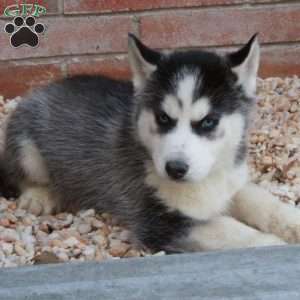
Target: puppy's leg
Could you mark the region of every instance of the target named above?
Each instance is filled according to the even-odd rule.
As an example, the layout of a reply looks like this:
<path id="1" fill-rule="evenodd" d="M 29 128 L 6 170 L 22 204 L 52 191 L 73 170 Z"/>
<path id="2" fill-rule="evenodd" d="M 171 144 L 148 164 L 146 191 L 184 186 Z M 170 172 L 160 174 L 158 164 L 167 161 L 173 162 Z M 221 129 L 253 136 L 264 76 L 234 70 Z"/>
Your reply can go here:
<path id="1" fill-rule="evenodd" d="M 191 245 L 193 251 L 206 250 L 230 249 L 273 245 L 281 245 L 286 244 L 281 239 L 273 235 L 263 233 L 240 222 L 230 217 L 222 216 L 214 219 L 205 224 L 195 226 L 191 230 L 188 236 L 185 240 L 186 245 Z"/>
<path id="2" fill-rule="evenodd" d="M 20 181 L 20 186 L 21 194 L 17 201 L 20 208 L 25 209 L 34 214 L 40 215 L 41 214 L 50 214 L 55 208 L 55 203 L 53 194 L 50 194 L 49 185 L 49 178 L 47 169 L 43 159 L 38 149 L 30 139 L 26 139 L 19 142 L 18 157 L 14 163 L 23 175 Z"/>
<path id="3" fill-rule="evenodd" d="M 280 201 L 270 193 L 257 185 L 249 183 L 240 191 L 236 194 L 233 200 L 231 210 L 231 215 L 235 218 L 257 228 L 263 232 L 275 234 L 287 242 L 292 243 L 300 242 L 300 211 Z"/>

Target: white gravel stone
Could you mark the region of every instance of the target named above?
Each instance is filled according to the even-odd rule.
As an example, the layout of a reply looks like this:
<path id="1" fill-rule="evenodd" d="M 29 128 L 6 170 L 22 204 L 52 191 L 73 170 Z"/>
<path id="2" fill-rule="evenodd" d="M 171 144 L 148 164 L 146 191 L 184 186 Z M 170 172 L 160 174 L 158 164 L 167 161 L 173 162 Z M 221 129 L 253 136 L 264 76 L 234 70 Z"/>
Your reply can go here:
<path id="1" fill-rule="evenodd" d="M 77 231 L 81 234 L 84 234 L 89 233 L 92 229 L 91 225 L 88 223 L 83 223 L 79 225 L 77 229 L 79 230 Z"/>
<path id="2" fill-rule="evenodd" d="M 8 228 L 6 229 L 4 229 L 0 234 L 0 239 L 5 241 L 8 242 L 14 242 L 18 240 L 19 240 L 19 236 L 17 232 L 15 230 Z"/>
<path id="3" fill-rule="evenodd" d="M 88 259 L 94 259 L 95 257 L 95 251 L 96 253 L 95 247 L 91 246 L 89 246 L 85 248 L 82 253 L 83 253 L 84 256 Z"/>
<path id="4" fill-rule="evenodd" d="M 99 234 L 98 235 L 94 235 L 92 236 L 92 240 L 95 244 L 100 246 L 101 248 L 105 248 L 108 244 L 108 243 L 107 239 L 103 236 Z"/>
<path id="5" fill-rule="evenodd" d="M 69 256 L 65 253 L 63 252 L 59 252 L 56 254 L 59 259 L 64 262 L 68 261 L 69 260 Z"/>
<path id="6" fill-rule="evenodd" d="M 90 217 L 94 217 L 95 215 L 95 210 L 93 209 L 87 209 L 89 210 L 79 212 L 78 215 L 79 217 L 83 218 Z"/>
<path id="7" fill-rule="evenodd" d="M 0 243 L 0 249 L 3 251 L 2 254 L 4 253 L 6 255 L 11 255 L 13 251 L 13 244 L 4 242 L 2 243 Z"/>
<path id="8" fill-rule="evenodd" d="M 63 245 L 67 247 L 70 247 L 71 248 L 78 245 L 79 243 L 79 242 L 75 237 L 71 237 L 67 239 L 68 240 L 63 241 Z"/>
<path id="9" fill-rule="evenodd" d="M 25 249 L 18 243 L 16 243 L 14 249 L 17 255 L 20 256 L 27 256 L 27 253 Z"/>
<path id="10" fill-rule="evenodd" d="M 92 226 L 97 229 L 102 228 L 105 226 L 103 222 L 97 219 L 93 219 L 91 223 Z"/>
<path id="11" fill-rule="evenodd" d="M 5 211 L 7 210 L 8 206 L 7 202 L 2 200 L 6 200 L 2 197 L 0 199 L 1 203 L 0 201 L 0 212 Z"/>

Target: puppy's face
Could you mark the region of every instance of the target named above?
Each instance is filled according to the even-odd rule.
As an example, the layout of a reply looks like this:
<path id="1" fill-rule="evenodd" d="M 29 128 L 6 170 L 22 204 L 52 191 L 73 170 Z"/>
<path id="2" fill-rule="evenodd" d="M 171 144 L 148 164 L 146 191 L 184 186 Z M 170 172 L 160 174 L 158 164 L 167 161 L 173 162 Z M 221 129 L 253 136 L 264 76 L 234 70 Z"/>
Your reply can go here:
<path id="1" fill-rule="evenodd" d="M 138 41 L 134 40 L 135 47 L 131 63 L 135 59 L 139 59 L 140 69 L 135 73 L 138 64 L 133 65 L 134 74 L 140 74 L 135 78 L 136 98 L 138 104 L 137 117 L 137 130 L 139 138 L 150 154 L 156 171 L 159 176 L 178 181 L 184 181 L 195 182 L 200 181 L 215 169 L 237 163 L 243 158 L 245 150 L 244 143 L 244 135 L 249 107 L 252 103 L 252 98 L 255 92 L 255 86 L 256 68 L 254 77 L 244 86 L 239 75 L 239 65 L 232 67 L 232 62 L 236 57 L 221 57 L 212 53 L 199 51 L 174 53 L 166 56 L 148 49 Z M 253 40 L 247 44 L 249 49 L 246 58 L 253 52 Z M 248 62 L 247 69 L 253 68 Z"/>

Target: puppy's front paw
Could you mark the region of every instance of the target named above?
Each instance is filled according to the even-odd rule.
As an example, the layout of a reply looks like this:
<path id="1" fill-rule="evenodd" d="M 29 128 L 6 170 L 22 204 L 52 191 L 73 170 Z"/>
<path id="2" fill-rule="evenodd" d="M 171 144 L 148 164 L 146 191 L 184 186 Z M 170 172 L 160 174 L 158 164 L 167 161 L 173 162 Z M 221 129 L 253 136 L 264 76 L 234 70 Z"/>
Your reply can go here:
<path id="1" fill-rule="evenodd" d="M 274 217 L 270 223 L 270 231 L 274 232 L 284 240 L 289 243 L 300 243 L 300 211 L 293 207 L 287 206 L 285 203 L 285 207 L 283 207 L 281 211 L 278 212 L 278 216 Z"/>
<path id="2" fill-rule="evenodd" d="M 256 238 L 252 241 L 252 245 L 250 245 L 254 247 L 267 246 L 284 245 L 286 245 L 286 242 L 274 235 L 270 234 L 260 234 L 255 237 Z"/>
<path id="3" fill-rule="evenodd" d="M 26 189 L 17 200 L 18 208 L 24 209 L 35 215 L 42 215 L 51 214 L 54 210 L 54 202 L 51 200 L 49 192 L 47 188 L 45 187 L 32 187 Z"/>
<path id="4" fill-rule="evenodd" d="M 292 244 L 296 243 L 300 243 L 300 218 L 299 221 L 294 223 L 283 226 L 283 229 L 282 236 L 288 243 L 292 243 Z"/>

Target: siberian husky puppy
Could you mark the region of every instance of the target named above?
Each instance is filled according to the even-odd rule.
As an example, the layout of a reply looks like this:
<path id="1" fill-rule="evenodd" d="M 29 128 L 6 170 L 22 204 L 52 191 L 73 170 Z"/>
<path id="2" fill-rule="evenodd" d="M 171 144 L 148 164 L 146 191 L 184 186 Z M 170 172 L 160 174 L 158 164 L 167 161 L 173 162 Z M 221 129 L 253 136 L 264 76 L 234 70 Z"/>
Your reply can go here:
<path id="1" fill-rule="evenodd" d="M 246 159 L 246 136 L 250 112 L 255 103 L 256 79 L 259 63 L 259 46 L 256 35 L 238 51 L 224 55 L 203 51 L 175 51 L 167 54 L 150 49 L 130 33 L 128 40 L 129 59 L 133 75 L 133 83 L 115 80 L 99 76 L 82 76 L 65 79 L 35 91 L 19 104 L 8 123 L 2 161 L 3 174 L 18 186 L 20 193 L 18 205 L 36 214 L 47 214 L 59 211 L 93 208 L 100 212 L 108 212 L 114 215 L 130 229 L 136 241 L 154 251 L 163 250 L 170 252 L 195 251 L 283 244 L 287 242 L 294 243 L 300 241 L 300 211 L 280 202 L 267 192 L 248 181 Z"/>

